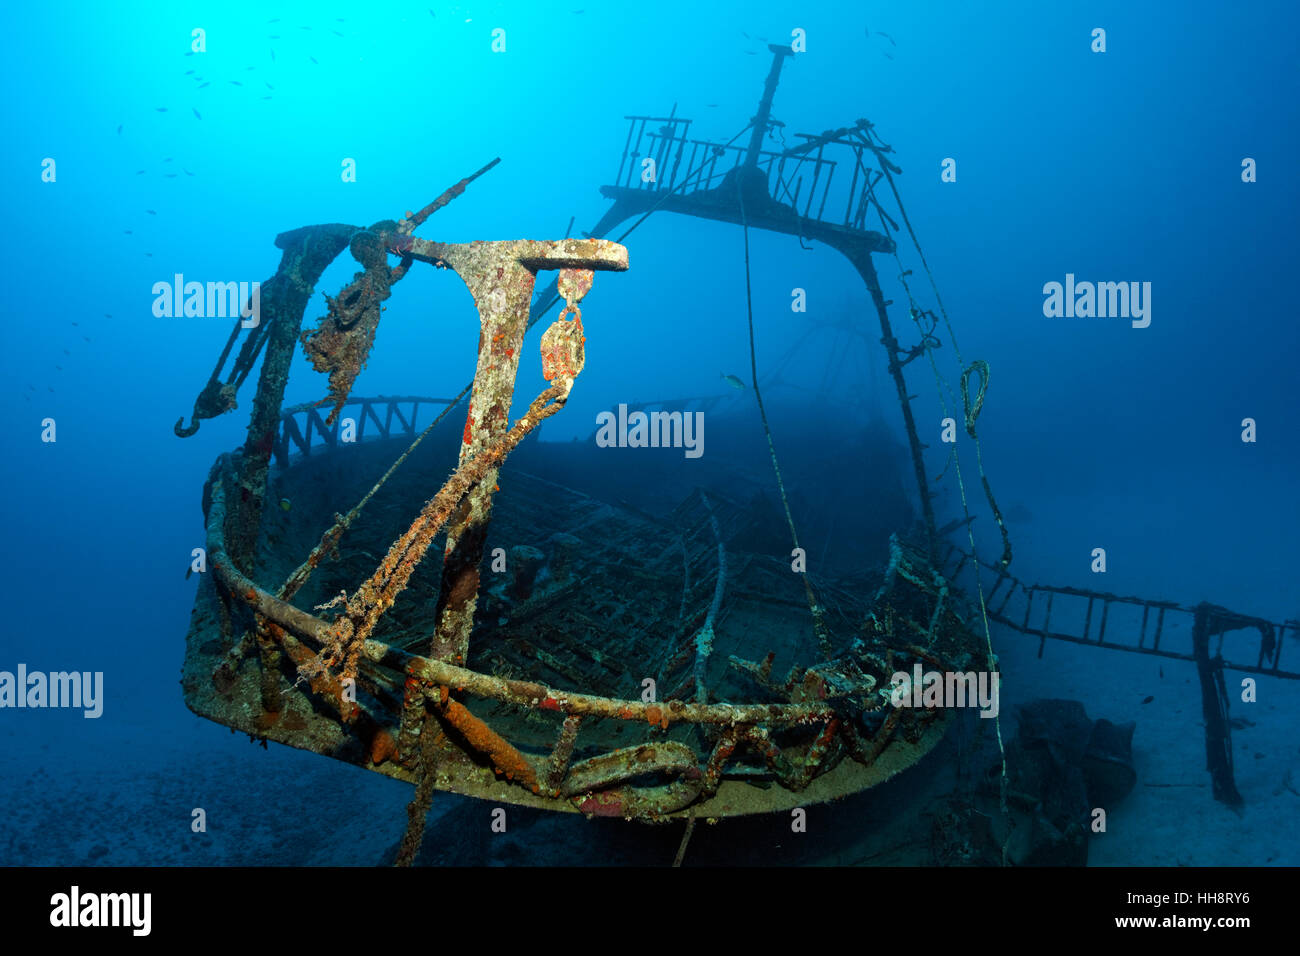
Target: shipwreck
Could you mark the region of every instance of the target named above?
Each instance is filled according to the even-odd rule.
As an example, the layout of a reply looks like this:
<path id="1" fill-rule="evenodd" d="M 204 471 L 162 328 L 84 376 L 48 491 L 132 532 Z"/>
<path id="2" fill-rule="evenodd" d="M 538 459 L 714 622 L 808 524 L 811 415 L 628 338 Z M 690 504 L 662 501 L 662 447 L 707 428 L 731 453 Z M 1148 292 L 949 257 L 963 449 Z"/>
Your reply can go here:
<path id="1" fill-rule="evenodd" d="M 502 803 L 654 823 L 770 813 L 844 797 L 887 780 L 931 752 L 954 717 L 949 709 L 891 706 L 891 676 L 901 671 L 997 672 L 987 622 L 1002 621 L 1030 634 L 1106 645 L 1107 612 L 1138 599 L 1023 585 L 1010 575 L 1011 546 L 981 464 L 980 481 L 1005 545 L 999 560 L 983 562 L 948 541 L 936 521 L 905 370 L 941 347 L 942 307 L 924 308 L 907 283 L 894 234 L 911 233 L 896 185 L 893 151 L 866 119 L 771 149 L 773 96 L 790 49 L 776 46 L 756 115 L 729 143 L 692 138 L 690 119 L 633 115 L 605 217 L 583 238 L 442 243 L 415 237 L 415 231 L 495 165 L 495 160 L 416 212 L 368 225 L 311 225 L 278 235 L 279 269 L 261 286 L 260 323 L 235 327 L 180 436 L 235 408 L 238 392 L 261 359 L 246 442 L 214 463 L 202 494 L 207 540 L 182 671 L 185 700 L 194 713 L 261 739 L 305 749 L 412 783 L 416 789 L 399 863 L 413 859 L 433 793 L 442 790 Z M 790 548 L 774 553 L 748 548 L 744 506 L 696 488 L 667 517 L 620 509 L 525 471 L 503 472 L 514 451 L 582 385 L 586 334 L 601 335 L 601 323 L 581 312 L 596 275 L 634 268 L 616 228 L 654 213 L 673 213 L 735 224 L 764 229 L 831 246 L 853 263 L 870 296 L 909 446 L 920 512 L 912 534 L 894 536 L 867 584 L 808 573 L 787 502 Z M 478 311 L 477 371 L 459 394 L 357 397 L 352 386 L 374 343 L 386 302 L 410 269 L 438 268 L 466 283 Z M 1207 640 L 1234 628 L 1262 630 L 1257 671 L 1282 674 L 1277 627 L 1226 612 L 1200 609 L 1196 652 L 1163 651 L 1204 665 L 1207 710 L 1222 714 L 1222 656 L 1210 659 Z M 305 309 L 325 268 L 346 250 L 360 268 L 313 328 L 303 329 Z M 330 384 L 320 403 L 283 408 L 290 359 L 298 346 Z M 988 382 L 988 365 L 962 364 L 960 418 L 973 441 Z M 899 261 L 911 346 L 900 344 L 874 259 Z M 460 436 L 457 457 L 446 480 L 420 447 L 435 428 Z M 517 371 L 539 361 L 548 385 L 512 423 Z M 1162 622 L 1180 608 L 1142 603 L 1142 653 L 1160 653 Z M 1082 636 L 1061 629 L 1060 607 L 1067 599 L 1087 602 Z M 1048 622 L 1016 617 L 1009 601 L 1045 599 Z M 469 318 L 448 317 L 438 345 L 453 349 Z M 531 348 L 526 335 L 560 301 L 564 306 Z M 1228 725 L 1215 721 L 1211 746 L 1221 755 Z M 784 501 L 780 464 L 772 451 L 774 485 Z M 1215 786 L 1233 787 L 1221 759 Z M 766 639 L 775 626 L 786 634 L 778 647 Z"/>

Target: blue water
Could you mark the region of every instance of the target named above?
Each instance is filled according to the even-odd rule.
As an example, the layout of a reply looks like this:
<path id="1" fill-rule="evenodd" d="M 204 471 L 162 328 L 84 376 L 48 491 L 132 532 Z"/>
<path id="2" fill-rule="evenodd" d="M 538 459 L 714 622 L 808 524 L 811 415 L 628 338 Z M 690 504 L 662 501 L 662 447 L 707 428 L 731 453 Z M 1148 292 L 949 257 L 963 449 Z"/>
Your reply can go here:
<path id="1" fill-rule="evenodd" d="M 1292 3 L 615 4 L 573 0 L 555 9 L 521 3 L 384 6 L 345 4 L 8 5 L 2 16 L 5 342 L 0 358 L 5 446 L 0 667 L 104 672 L 104 716 L 0 709 L 0 863 L 84 863 L 84 804 L 42 820 L 63 836 L 29 841 L 33 807 L 95 792 L 102 774 L 117 773 L 120 806 L 174 816 L 185 833 L 190 806 L 154 807 L 150 779 L 264 755 L 185 710 L 177 680 L 195 584 L 183 571 L 202 540 L 201 485 L 215 456 L 243 442 L 255 378 L 240 392 L 240 408 L 181 441 L 171 431 L 209 375 L 230 328 L 224 319 L 154 317 L 152 286 L 179 273 L 201 280 L 268 280 L 279 262 L 276 233 L 316 222 L 372 223 L 419 207 L 496 156 L 502 162 L 417 232 L 428 240 L 555 238 L 592 227 L 607 206 L 597 187 L 614 179 L 630 113 L 694 118 L 691 134 L 726 143 L 753 115 L 775 44 L 804 30 L 807 50 L 786 61 L 773 108 L 786 140 L 871 119 L 903 172 L 897 182 L 966 360 L 987 359 L 993 377 L 979 426 L 984 464 L 1003 504 L 1022 513 L 1021 577 L 1192 603 L 1207 599 L 1277 621 L 1300 616 L 1294 549 L 1300 527 L 1294 280 L 1300 87 L 1292 43 L 1300 20 Z M 546 440 L 590 436 L 597 413 L 623 403 L 719 393 L 724 373 L 750 381 L 742 235 L 736 226 L 656 213 L 629 237 L 630 271 L 599 276 L 584 306 L 588 366 Z M 853 268 L 826 246 L 750 231 L 757 364 L 795 383 L 820 384 L 839 349 L 861 350 L 834 373 L 823 415 L 846 438 L 878 412 L 902 441 L 901 422 L 868 298 Z M 356 393 L 454 394 L 472 375 L 477 332 L 471 298 L 453 274 L 418 266 L 395 291 Z M 1151 325 L 1138 329 L 1122 318 L 1046 318 L 1043 285 L 1081 280 L 1150 282 Z M 907 367 L 932 478 L 944 469 L 940 402 L 928 361 Z M 1272 715 L 1252 717 L 1272 737 L 1294 736 L 1295 682 L 1268 683 Z M 163 840 L 102 837 L 110 862 L 177 862 Z M 875 258 L 904 348 L 915 342 L 892 256 Z M 309 328 L 357 267 L 345 254 L 325 274 L 305 317 Z M 1135 682 L 1129 661 L 1097 654 L 1071 666 L 1110 686 Z M 298 351 L 285 403 L 320 399 L 326 386 Z M 791 353 L 809 327 L 848 316 L 868 328 L 869 351 L 824 329 Z M 1202 778 L 1194 680 L 1184 694 L 1189 776 Z M 527 345 L 516 412 L 542 387 L 534 329 Z M 1281 748 L 1246 799 L 1268 797 L 1298 756 Z M 1236 859 L 1192 843 L 1123 862 Z M 935 302 L 906 231 L 895 234 L 918 299 Z M 262 780 L 329 761 L 282 749 Z M 395 814 L 379 848 L 397 840 L 405 787 L 376 782 Z M 946 330 L 935 358 L 952 384 L 959 373 Z M 976 523 L 985 555 L 995 557 L 998 538 L 987 516 Z M 975 504 L 983 506 L 969 442 L 963 472 Z M 1109 554 L 1104 586 L 1088 569 L 1095 546 Z M 792 455 L 819 453 L 788 432 L 774 437 Z M 1275 835 L 1282 858 L 1297 861 L 1297 832 Z M 960 513 L 950 473 L 941 518 Z M 1060 665 L 1024 682 L 1050 692 Z M 808 313 L 790 312 L 792 288 L 807 290 Z M 206 51 L 190 54 L 193 28 L 205 29 Z M 1258 441 L 1241 441 L 1244 418 L 1256 420 Z M 1095 27 L 1106 29 L 1106 52 L 1090 50 Z M 944 159 L 956 159 L 956 182 L 941 181 Z M 1257 163 L 1257 182 L 1242 182 L 1244 159 Z M 356 182 L 342 181 L 344 160 L 355 160 Z"/>

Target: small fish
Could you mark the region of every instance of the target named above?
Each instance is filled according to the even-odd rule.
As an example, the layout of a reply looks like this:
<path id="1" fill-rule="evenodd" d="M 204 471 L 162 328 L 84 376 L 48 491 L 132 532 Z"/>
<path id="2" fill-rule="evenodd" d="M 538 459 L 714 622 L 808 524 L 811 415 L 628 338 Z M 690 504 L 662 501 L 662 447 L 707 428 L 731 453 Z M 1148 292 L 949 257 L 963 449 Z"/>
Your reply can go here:
<path id="1" fill-rule="evenodd" d="M 169 110 L 168 109 L 164 107 L 159 107 L 161 108 L 156 108 L 156 111 L 161 112 L 166 112 Z"/>
<path id="2" fill-rule="evenodd" d="M 1154 695 L 1149 695 L 1143 699 L 1141 703 L 1145 705 L 1155 700 Z"/>
<path id="3" fill-rule="evenodd" d="M 173 157 L 167 157 L 163 159 L 164 163 L 173 161 Z"/>
<path id="4" fill-rule="evenodd" d="M 272 60 L 275 61 L 276 58 L 274 50 L 270 50 L 270 55 Z"/>
<path id="5" fill-rule="evenodd" d="M 313 62 L 313 64 L 319 65 L 318 62 L 315 57 L 309 55 L 309 59 Z"/>
<path id="6" fill-rule="evenodd" d="M 244 85 L 239 81 L 233 80 L 232 80 L 231 79 L 230 84 L 240 86 Z"/>
<path id="7" fill-rule="evenodd" d="M 144 211 L 148 214 L 153 215 L 157 215 L 156 211 L 155 211 L 151 209 L 147 209 Z"/>
<path id="8" fill-rule="evenodd" d="M 141 170 L 137 171 L 136 174 L 137 175 L 145 174 L 146 170 Z"/>
<path id="9" fill-rule="evenodd" d="M 56 365 L 55 368 L 59 371 L 63 371 L 62 366 Z"/>
<path id="10" fill-rule="evenodd" d="M 172 173 L 168 173 L 170 174 L 164 174 L 165 179 L 166 178 L 177 178 L 179 174 Z"/>
<path id="11" fill-rule="evenodd" d="M 120 135 L 122 132 L 123 127 L 124 126 L 120 125 L 117 128 L 117 135 Z"/>
<path id="12" fill-rule="evenodd" d="M 255 66 L 249 66 L 246 70 L 247 73 L 247 71 L 251 71 L 255 69 Z"/>
<path id="13" fill-rule="evenodd" d="M 274 90 L 274 87 L 268 82 L 264 81 L 265 84 L 268 89 Z"/>
<path id="14" fill-rule="evenodd" d="M 340 37 L 344 37 L 344 34 L 337 30 L 331 30 L 331 32 Z"/>
<path id="15" fill-rule="evenodd" d="M 892 45 L 896 47 L 896 43 L 890 35 L 881 31 L 878 31 L 878 35 L 883 37 L 887 39 Z"/>
<path id="16" fill-rule="evenodd" d="M 54 389 L 51 387 L 47 387 L 49 392 L 52 393 L 54 393 Z"/>
<path id="17" fill-rule="evenodd" d="M 205 82 L 201 84 L 198 88 L 200 89 L 210 85 L 210 80 L 209 82 Z"/>
<path id="18" fill-rule="evenodd" d="M 281 38 L 280 35 L 272 35 L 267 38 L 274 40 L 277 40 Z"/>
<path id="19" fill-rule="evenodd" d="M 305 30 L 312 30 L 311 26 L 305 25 L 304 25 L 300 27 L 300 29 Z"/>
<path id="20" fill-rule="evenodd" d="M 107 313 L 104 313 L 105 317 L 111 319 L 112 317 L 112 315 Z"/>
<path id="21" fill-rule="evenodd" d="M 190 176 L 194 176 L 195 174 L 191 172 L 186 169 L 182 168 L 182 170 L 186 175 Z"/>
<path id="22" fill-rule="evenodd" d="M 133 234 L 132 230 L 126 229 L 128 230 L 124 230 L 124 234 L 130 235 Z M 77 323 L 73 323 L 74 325 Z"/>
<path id="23" fill-rule="evenodd" d="M 29 383 L 29 389 L 33 391 L 37 391 L 36 390 L 35 386 Z"/>
<path id="24" fill-rule="evenodd" d="M 292 504 L 288 498 L 281 498 L 279 502 L 279 506 L 283 511 L 288 512 L 291 510 Z"/>
<path id="25" fill-rule="evenodd" d="M 736 376 L 723 373 L 720 373 L 722 379 L 730 386 L 739 390 L 744 390 L 746 387 L 743 381 Z"/>
<path id="26" fill-rule="evenodd" d="M 63 349 L 63 354 L 70 356 L 71 352 L 67 349 Z"/>
<path id="27" fill-rule="evenodd" d="M 92 341 L 89 337 L 85 336 L 82 336 L 83 340 L 88 343 L 91 343 Z"/>
<path id="28" fill-rule="evenodd" d="M 151 258 L 154 256 L 151 252 L 145 252 L 144 255 Z"/>
<path id="29" fill-rule="evenodd" d="M 79 325 L 80 324 L 74 321 L 70 323 L 75 327 Z"/>
<path id="30" fill-rule="evenodd" d="M 428 10 L 428 11 L 431 17 L 436 18 L 436 13 L 431 9 Z"/>
<path id="31" fill-rule="evenodd" d="M 884 56 L 892 61 L 894 58 L 890 53 L 882 51 Z"/>
<path id="32" fill-rule="evenodd" d="M 714 103 L 710 104 L 706 104 L 707 109 L 708 108 L 716 108 L 720 105 L 719 104 Z"/>
<path id="33" fill-rule="evenodd" d="M 192 110 L 196 118 L 200 120 L 202 119 L 201 115 L 197 109 L 192 107 Z"/>
<path id="34" fill-rule="evenodd" d="M 280 22 L 280 18 L 274 18 L 272 19 L 267 21 L 268 24 L 272 23 L 276 23 Z"/>
<path id="35" fill-rule="evenodd" d="M 190 75 L 195 73 L 196 71 L 192 69 L 185 72 L 183 75 Z"/>

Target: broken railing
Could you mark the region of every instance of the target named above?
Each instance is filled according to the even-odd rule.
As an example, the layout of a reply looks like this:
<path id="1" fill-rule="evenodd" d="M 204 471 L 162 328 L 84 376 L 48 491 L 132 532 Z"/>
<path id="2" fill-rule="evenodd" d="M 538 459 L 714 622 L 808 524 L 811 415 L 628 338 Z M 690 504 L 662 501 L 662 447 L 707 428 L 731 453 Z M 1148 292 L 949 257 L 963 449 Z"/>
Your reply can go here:
<path id="1" fill-rule="evenodd" d="M 1001 566 L 973 561 L 969 553 L 950 545 L 942 566 L 951 568 L 949 579 L 956 581 L 979 568 L 996 575 L 984 599 L 989 619 L 1040 641 L 1037 656 L 1042 657 L 1048 640 L 1191 662 L 1197 666 L 1205 725 L 1207 758 L 1215 799 L 1237 807 L 1243 802 L 1234 782 L 1227 690 L 1223 674 L 1227 670 L 1300 681 L 1300 672 L 1282 669 L 1283 636 L 1300 634 L 1300 622 L 1275 623 L 1204 602 L 1193 606 L 1079 588 L 1036 584 L 1026 585 Z M 1226 637 L 1233 632 L 1246 632 L 1232 641 L 1237 650 L 1228 658 L 1224 653 Z"/>

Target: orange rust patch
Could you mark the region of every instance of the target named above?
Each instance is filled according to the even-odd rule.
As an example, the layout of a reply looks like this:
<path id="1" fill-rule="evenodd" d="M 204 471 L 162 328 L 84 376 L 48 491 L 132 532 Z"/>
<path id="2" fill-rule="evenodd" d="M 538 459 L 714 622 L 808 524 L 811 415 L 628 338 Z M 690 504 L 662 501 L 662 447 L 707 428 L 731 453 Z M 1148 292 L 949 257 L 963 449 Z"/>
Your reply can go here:
<path id="1" fill-rule="evenodd" d="M 378 766 L 397 754 L 397 745 L 395 740 L 389 732 L 381 729 L 374 736 L 371 743 L 370 759 L 373 765 Z"/>
<path id="2" fill-rule="evenodd" d="M 509 780 L 516 780 L 530 789 L 538 785 L 534 768 L 513 745 L 504 739 L 457 701 L 449 699 L 442 711 L 443 716 L 466 740 L 473 748 L 491 761 L 496 772 L 506 775 Z"/>

